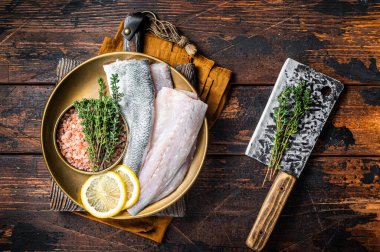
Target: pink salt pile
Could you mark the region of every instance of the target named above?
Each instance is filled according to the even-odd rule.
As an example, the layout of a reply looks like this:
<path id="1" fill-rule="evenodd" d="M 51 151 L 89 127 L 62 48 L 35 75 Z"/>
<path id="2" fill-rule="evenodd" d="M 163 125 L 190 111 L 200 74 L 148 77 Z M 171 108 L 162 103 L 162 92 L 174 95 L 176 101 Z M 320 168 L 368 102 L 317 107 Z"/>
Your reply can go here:
<path id="1" fill-rule="evenodd" d="M 63 116 L 58 126 L 57 133 L 57 145 L 62 155 L 66 160 L 69 164 L 81 170 L 87 171 L 91 171 L 91 162 L 88 156 L 87 150 L 88 144 L 85 139 L 85 135 L 83 132 L 83 127 L 81 124 L 81 120 L 78 115 L 73 108 L 66 112 Z"/>

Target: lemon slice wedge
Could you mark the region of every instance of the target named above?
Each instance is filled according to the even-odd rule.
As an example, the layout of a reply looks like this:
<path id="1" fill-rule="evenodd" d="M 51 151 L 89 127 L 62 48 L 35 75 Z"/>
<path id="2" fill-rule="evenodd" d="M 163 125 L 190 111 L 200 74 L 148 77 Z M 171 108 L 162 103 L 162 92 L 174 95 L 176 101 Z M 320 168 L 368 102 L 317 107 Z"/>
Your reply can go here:
<path id="1" fill-rule="evenodd" d="M 132 207 L 138 200 L 140 195 L 140 184 L 138 179 L 134 172 L 127 166 L 125 165 L 118 165 L 115 170 L 115 172 L 119 174 L 123 179 L 126 187 L 127 193 L 127 200 L 125 205 L 124 208 L 125 209 Z"/>
<path id="2" fill-rule="evenodd" d="M 81 197 L 82 203 L 85 209 L 91 214 L 96 217 L 101 218 L 108 218 L 114 216 L 122 211 L 125 205 L 127 197 L 127 192 L 125 184 L 121 176 L 114 172 L 110 171 L 103 174 L 91 176 L 83 185 L 81 191 Z"/>

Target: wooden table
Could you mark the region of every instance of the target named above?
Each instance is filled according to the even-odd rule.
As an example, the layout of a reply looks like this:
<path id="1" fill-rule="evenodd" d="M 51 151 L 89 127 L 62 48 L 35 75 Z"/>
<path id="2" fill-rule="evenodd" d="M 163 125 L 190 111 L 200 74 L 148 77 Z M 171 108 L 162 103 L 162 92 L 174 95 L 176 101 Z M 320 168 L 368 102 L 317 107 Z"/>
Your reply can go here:
<path id="1" fill-rule="evenodd" d="M 260 187 L 265 173 L 264 166 L 244 155 L 244 151 L 262 112 L 281 67 L 286 58 L 291 57 L 343 82 L 347 88 L 332 114 L 315 149 L 282 214 L 267 246 L 267 250 L 306 251 L 345 251 L 380 250 L 380 62 L 380 4 L 375 1 L 280 1 L 133 1 L 112 1 L 108 0 L 90 1 L 12 1 L 0 2 L 0 229 L 0 250 L 65 250 L 190 251 L 235 251 L 246 250 L 245 239 L 270 186 Z M 42 158 L 39 139 L 42 111 L 55 83 L 55 70 L 58 59 L 64 57 L 84 60 L 96 55 L 104 36 L 113 36 L 119 23 L 127 13 L 136 10 L 152 10 L 162 18 L 173 22 L 198 45 L 199 51 L 234 72 L 233 85 L 228 103 L 220 118 L 210 132 L 210 144 L 206 161 L 199 178 L 188 194 L 187 217 L 175 219 L 168 231 L 163 244 L 159 245 L 131 234 L 67 213 L 48 212 L 50 178 Z"/>

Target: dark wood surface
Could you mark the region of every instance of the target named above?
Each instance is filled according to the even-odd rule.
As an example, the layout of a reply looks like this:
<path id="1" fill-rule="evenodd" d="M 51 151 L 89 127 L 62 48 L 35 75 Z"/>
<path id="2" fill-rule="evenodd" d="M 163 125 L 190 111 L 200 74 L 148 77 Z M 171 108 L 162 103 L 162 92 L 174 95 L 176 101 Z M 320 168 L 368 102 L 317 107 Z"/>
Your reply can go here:
<path id="1" fill-rule="evenodd" d="M 281 1 L 119 1 L 108 0 L 90 1 L 0 1 L 0 250 L 115 250 L 138 251 L 247 251 L 245 240 L 271 185 L 261 186 L 265 171 L 263 165 L 243 155 L 244 151 L 263 110 L 281 66 L 287 57 L 291 57 L 343 82 L 347 87 L 333 112 L 301 177 L 297 182 L 266 248 L 273 251 L 380 251 L 380 5 L 380 1 L 347 1 Z M 113 36 L 118 24 L 128 12 L 136 10 L 153 10 L 162 18 L 173 22 L 198 45 L 199 51 L 234 72 L 232 92 L 226 107 L 210 133 L 210 145 L 205 165 L 197 181 L 188 194 L 188 209 L 186 217 L 175 219 L 169 228 L 163 244 L 158 245 L 143 238 L 67 213 L 48 212 L 50 178 L 41 155 L 39 139 L 39 130 L 43 108 L 54 85 L 56 64 L 61 56 L 84 60 L 96 55 L 104 36 Z"/>

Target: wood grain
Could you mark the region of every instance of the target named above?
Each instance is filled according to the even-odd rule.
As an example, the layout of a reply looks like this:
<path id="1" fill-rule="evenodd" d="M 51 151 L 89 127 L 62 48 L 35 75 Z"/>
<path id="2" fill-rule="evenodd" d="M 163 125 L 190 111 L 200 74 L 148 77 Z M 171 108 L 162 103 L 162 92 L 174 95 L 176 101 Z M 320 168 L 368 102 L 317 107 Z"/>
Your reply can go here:
<path id="1" fill-rule="evenodd" d="M 330 117 L 323 130 L 312 154 L 313 155 L 380 155 L 380 126 L 379 122 L 380 114 L 380 89 L 374 86 L 364 87 L 360 87 L 346 86 L 341 96 L 330 115 Z M 233 89 L 229 100 L 220 118 L 215 124 L 210 132 L 210 142 L 209 153 L 243 154 L 263 111 L 272 89 L 271 87 L 238 86 Z"/>
<path id="2" fill-rule="evenodd" d="M 231 69 L 235 74 L 234 82 L 241 84 L 273 84 L 282 65 L 287 57 L 291 57 L 347 84 L 380 84 L 379 59 L 380 53 L 380 4 L 372 1 L 297 1 L 293 2 L 275 1 L 191 1 L 174 3 L 168 0 L 160 0 L 153 3 L 140 1 L 136 2 L 110 1 L 61 1 L 53 2 L 45 0 L 36 2 L 3 1 L 0 5 L 0 14 L 2 18 L 0 25 L 0 61 L 4 68 L 0 73 L 0 83 L 53 83 L 55 78 L 51 75 L 59 58 L 68 57 L 82 61 L 96 55 L 104 36 L 113 36 L 120 21 L 124 19 L 126 14 L 134 10 L 153 10 L 163 19 L 174 22 L 180 30 L 197 44 L 200 52 L 216 60 L 218 64 Z M 250 62 L 242 68 L 241 62 Z"/>
<path id="3" fill-rule="evenodd" d="M 295 177 L 284 172 L 279 171 L 275 178 L 271 187 L 263 203 L 254 223 L 252 228 L 246 240 L 246 245 L 255 251 L 262 251 L 266 245 L 269 238 L 270 237 L 279 217 L 284 207 L 296 181 Z"/>
<path id="4" fill-rule="evenodd" d="M 379 248 L 380 185 L 376 178 L 379 174 L 380 158 L 366 158 L 314 157 L 308 163 L 304 172 L 296 184 L 270 239 L 266 248 L 272 250 L 325 250 L 334 251 L 347 249 L 360 250 L 364 248 L 375 251 Z M 0 189 L 1 193 L 0 210 L 0 249 L 29 250 L 44 250 L 39 246 L 46 245 L 51 250 L 55 248 L 68 249 L 98 249 L 103 246 L 111 246 L 109 250 L 118 249 L 152 251 L 158 249 L 150 242 L 127 233 L 118 231 L 73 215 L 48 212 L 49 175 L 40 155 L 0 155 Z M 264 200 L 271 184 L 262 188 L 261 183 L 265 173 L 264 166 L 249 157 L 209 155 L 199 178 L 190 191 L 187 199 L 188 209 L 186 217 L 176 219 L 170 228 L 164 243 L 159 249 L 165 251 L 177 250 L 181 251 L 234 250 L 242 251 L 246 248 L 244 242 Z M 95 239 L 100 239 L 98 244 L 94 244 Z M 36 232 L 42 234 L 37 237 Z"/>
<path id="5" fill-rule="evenodd" d="M 377 120 L 380 116 L 380 87 L 356 87 L 348 86 L 331 115 L 331 118 L 327 124 L 312 155 L 380 155 L 380 125 Z M 21 85 L 17 86 L 7 85 L 0 85 L 0 99 L 1 103 L 0 110 L 0 151 L 8 153 L 41 153 L 39 142 L 40 124 L 43 109 L 48 97 L 52 90 L 53 86 L 37 86 Z M 232 154 L 243 154 L 255 127 L 261 115 L 272 88 L 267 86 L 244 86 L 240 85 L 232 88 L 231 96 L 223 113 L 210 132 L 210 140 L 209 153 Z"/>
<path id="6" fill-rule="evenodd" d="M 339 80 L 346 84 L 345 92 L 333 112 L 301 177 L 297 182 L 265 249 L 271 251 L 380 251 L 380 126 L 379 122 L 380 114 L 380 3 L 376 1 L 342 0 L 292 1 L 218 1 L 214 0 L 196 1 L 120 1 L 116 0 L 84 1 L 71 0 L 55 1 L 28 1 L 6 0 L 0 3 L 0 137 L 0 250 L 26 251 L 43 250 L 108 250 L 143 251 L 249 251 L 244 242 L 271 184 L 261 187 L 265 171 L 263 165 L 242 155 L 264 108 L 274 82 L 285 59 L 291 57 Z M 104 36 L 113 36 L 119 23 L 127 13 L 135 10 L 153 10 L 163 19 L 171 21 L 198 46 L 199 51 L 234 72 L 234 87 L 221 117 L 210 132 L 210 145 L 204 168 L 188 195 L 187 217 L 174 220 L 167 233 L 164 243 L 160 246 L 144 239 L 71 214 L 61 214 L 48 211 L 50 178 L 40 154 L 39 129 L 43 108 L 55 81 L 55 69 L 59 58 L 67 57 L 82 61 L 96 55 Z"/>

